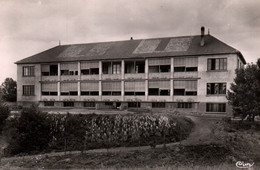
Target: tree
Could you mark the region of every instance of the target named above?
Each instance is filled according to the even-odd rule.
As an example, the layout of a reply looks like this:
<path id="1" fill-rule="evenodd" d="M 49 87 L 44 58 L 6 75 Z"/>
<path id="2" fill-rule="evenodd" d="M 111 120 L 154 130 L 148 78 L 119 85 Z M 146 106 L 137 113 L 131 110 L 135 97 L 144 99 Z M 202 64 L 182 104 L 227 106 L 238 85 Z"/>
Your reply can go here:
<path id="1" fill-rule="evenodd" d="M 15 81 L 11 78 L 6 78 L 4 82 L 2 83 L 1 88 L 1 92 L 3 100 L 7 101 L 12 102 L 16 101 L 17 91 L 17 85 L 16 81 Z"/>
<path id="2" fill-rule="evenodd" d="M 260 60 L 259 58 L 256 64 L 250 63 L 252 64 L 247 64 L 246 68 L 241 68 L 236 70 L 236 76 L 234 80 L 234 83 L 231 84 L 231 88 L 228 91 L 227 99 L 228 99 L 230 104 L 232 105 L 233 109 L 234 116 L 241 116 L 242 120 L 243 120 L 247 117 L 248 117 L 250 121 L 254 121 L 254 119 L 256 115 L 260 115 Z"/>

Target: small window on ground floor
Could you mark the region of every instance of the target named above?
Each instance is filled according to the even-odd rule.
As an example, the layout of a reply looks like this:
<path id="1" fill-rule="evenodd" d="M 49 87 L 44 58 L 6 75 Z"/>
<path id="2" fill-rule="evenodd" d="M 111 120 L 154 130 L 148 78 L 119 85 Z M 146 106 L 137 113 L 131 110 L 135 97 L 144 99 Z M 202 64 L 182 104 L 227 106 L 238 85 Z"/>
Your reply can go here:
<path id="1" fill-rule="evenodd" d="M 84 107 L 95 107 L 95 102 L 85 102 L 83 103 Z"/>
<path id="2" fill-rule="evenodd" d="M 128 107 L 131 108 L 140 108 L 140 102 L 128 102 Z"/>
<path id="3" fill-rule="evenodd" d="M 63 102 L 63 106 L 66 107 L 74 107 L 74 102 Z"/>
<path id="4" fill-rule="evenodd" d="M 70 91 L 68 92 L 61 92 L 61 96 L 77 96 L 78 94 L 78 92 L 76 91 Z"/>
<path id="5" fill-rule="evenodd" d="M 105 105 L 108 106 L 112 106 L 113 104 L 113 102 L 105 102 Z"/>
<path id="6" fill-rule="evenodd" d="M 120 96 L 121 95 L 121 91 L 104 91 L 103 90 L 102 95 L 107 96 L 112 96 L 110 95 L 115 96 Z"/>
<path id="7" fill-rule="evenodd" d="M 152 104 L 152 108 L 165 108 L 166 107 L 166 103 L 162 102 L 153 102 Z"/>
<path id="8" fill-rule="evenodd" d="M 93 96 L 98 96 L 99 94 L 99 92 L 97 91 L 81 91 L 81 96 L 90 96 L 88 95 Z"/>
<path id="9" fill-rule="evenodd" d="M 125 94 L 125 96 L 144 96 L 145 94 L 145 92 L 135 92 L 131 91 L 133 92 L 129 91 L 126 91 Z"/>
<path id="10" fill-rule="evenodd" d="M 192 108 L 192 103 L 188 102 L 182 102 L 177 104 L 177 108 Z"/>
<path id="11" fill-rule="evenodd" d="M 45 96 L 57 96 L 59 94 L 56 92 L 52 92 L 46 91 L 42 91 L 42 95 Z"/>
<path id="12" fill-rule="evenodd" d="M 226 112 L 226 103 L 206 103 L 206 112 Z"/>
<path id="13" fill-rule="evenodd" d="M 44 101 L 44 106 L 54 106 L 54 101 Z"/>

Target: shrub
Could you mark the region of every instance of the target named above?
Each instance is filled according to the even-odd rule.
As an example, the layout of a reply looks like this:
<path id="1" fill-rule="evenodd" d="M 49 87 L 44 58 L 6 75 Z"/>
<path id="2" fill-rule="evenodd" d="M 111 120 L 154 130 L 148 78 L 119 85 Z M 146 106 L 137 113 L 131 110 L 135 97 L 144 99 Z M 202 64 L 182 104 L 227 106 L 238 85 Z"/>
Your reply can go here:
<path id="1" fill-rule="evenodd" d="M 47 118 L 46 113 L 44 113 L 40 111 L 34 106 L 33 106 L 29 108 L 24 108 L 21 113 L 21 115 L 17 122 L 15 124 L 10 121 L 9 127 L 10 125 L 14 128 L 13 132 L 15 136 L 9 137 L 10 138 L 10 142 L 8 148 L 6 149 L 6 153 L 10 155 L 16 154 L 19 153 L 26 153 L 42 151 L 48 146 L 50 139 L 50 123 L 48 119 Z"/>
<path id="2" fill-rule="evenodd" d="M 5 124 L 6 120 L 8 117 L 10 113 L 8 106 L 4 105 L 1 103 L 0 104 L 0 135 Z"/>

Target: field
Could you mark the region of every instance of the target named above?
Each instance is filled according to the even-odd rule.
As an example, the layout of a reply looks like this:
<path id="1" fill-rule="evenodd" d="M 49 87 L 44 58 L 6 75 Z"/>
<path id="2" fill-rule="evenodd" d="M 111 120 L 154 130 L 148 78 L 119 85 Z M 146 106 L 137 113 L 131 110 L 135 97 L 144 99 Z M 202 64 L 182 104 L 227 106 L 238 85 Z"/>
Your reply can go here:
<path id="1" fill-rule="evenodd" d="M 98 149 L 86 151 L 85 153 L 78 152 L 63 152 L 20 157 L 2 158 L 1 163 L 1 168 L 27 168 L 66 169 L 78 169 L 82 168 L 87 169 L 221 169 L 237 169 L 235 165 L 237 161 L 242 161 L 253 164 L 253 169 L 260 169 L 260 135 L 259 130 L 256 126 L 250 129 L 236 124 L 232 125 L 219 119 L 189 116 L 195 123 L 195 129 L 186 140 L 180 142 L 167 144 L 166 147 L 159 145 L 154 148 L 147 146 L 112 148 L 108 150 L 104 149 Z"/>

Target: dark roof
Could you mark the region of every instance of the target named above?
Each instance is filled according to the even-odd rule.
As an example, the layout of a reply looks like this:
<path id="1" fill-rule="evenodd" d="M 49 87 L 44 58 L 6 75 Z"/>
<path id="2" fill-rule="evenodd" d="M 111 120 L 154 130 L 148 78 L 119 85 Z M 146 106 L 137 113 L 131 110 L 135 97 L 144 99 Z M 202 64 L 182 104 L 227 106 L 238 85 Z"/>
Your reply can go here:
<path id="1" fill-rule="evenodd" d="M 16 62 L 16 64 L 35 63 L 43 63 L 54 62 L 71 61 L 100 60 L 123 59 L 126 58 L 143 58 L 154 57 L 177 56 L 190 56 L 203 55 L 226 54 L 238 54 L 244 63 L 246 63 L 245 59 L 239 51 L 231 47 L 210 35 L 205 35 L 205 46 L 200 46 L 201 35 L 196 36 L 174 37 L 161 38 L 145 39 L 135 40 L 119 41 L 111 42 L 89 43 L 85 44 L 63 45 L 55 47 L 21 60 Z"/>

